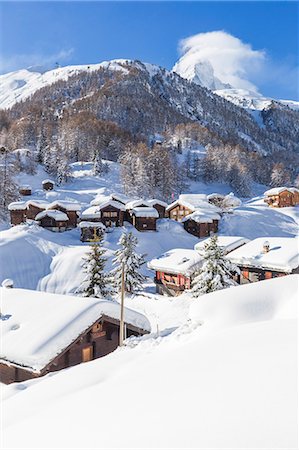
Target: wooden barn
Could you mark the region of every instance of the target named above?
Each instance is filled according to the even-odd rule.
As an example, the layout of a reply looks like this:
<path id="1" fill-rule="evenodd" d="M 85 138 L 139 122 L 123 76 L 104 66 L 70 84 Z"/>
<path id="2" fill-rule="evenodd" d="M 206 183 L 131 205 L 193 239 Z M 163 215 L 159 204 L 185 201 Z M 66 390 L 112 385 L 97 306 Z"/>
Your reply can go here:
<path id="1" fill-rule="evenodd" d="M 113 200 L 109 200 L 97 206 L 97 210 L 101 213 L 101 222 L 108 228 L 123 226 L 124 219 L 125 207 L 122 203 Z"/>
<path id="2" fill-rule="evenodd" d="M 120 317 L 120 305 L 114 302 L 97 299 L 74 297 L 22 289 L 11 289 L 1 288 L 2 308 L 2 318 L 0 322 L 2 342 L 0 360 L 0 372 L 1 382 L 7 384 L 23 381 L 45 375 L 49 372 L 53 372 L 102 357 L 112 352 L 118 347 L 119 341 Z M 145 316 L 125 307 L 124 319 L 125 323 L 125 337 L 142 335 L 150 332 L 150 325 Z M 70 370 L 69 375 L 73 376 Z"/>
<path id="3" fill-rule="evenodd" d="M 173 249 L 167 252 L 158 258 L 151 260 L 148 264 L 148 268 L 155 271 L 155 276 L 156 292 L 163 295 L 173 296 L 177 296 L 183 293 L 185 289 L 190 289 L 192 280 L 194 275 L 202 265 L 203 259 L 199 252 L 195 250 L 186 249 L 182 249 Z"/>
<path id="4" fill-rule="evenodd" d="M 167 203 L 157 199 L 151 199 L 147 201 L 147 203 L 157 210 L 159 215 L 159 218 L 163 218 L 167 217 L 166 213 Z"/>
<path id="5" fill-rule="evenodd" d="M 80 204 L 76 202 L 72 202 L 63 200 L 59 200 L 52 202 L 47 208 L 47 210 L 55 210 L 60 211 L 66 214 L 68 218 L 67 228 L 75 228 L 77 225 L 78 220 L 79 212 L 81 208 Z"/>
<path id="6" fill-rule="evenodd" d="M 10 213 L 10 219 L 11 225 L 15 226 L 26 222 L 27 203 L 22 201 L 17 201 L 19 202 L 13 202 L 8 205 L 8 209 Z"/>
<path id="7" fill-rule="evenodd" d="M 79 227 L 81 231 L 81 235 L 80 240 L 83 242 L 89 242 L 93 241 L 97 238 L 104 233 L 106 228 L 104 224 L 100 222 L 94 222 L 82 221 L 79 223 Z"/>
<path id="8" fill-rule="evenodd" d="M 218 232 L 218 226 L 220 218 L 219 214 L 215 213 L 211 213 L 200 210 L 196 210 L 196 211 L 185 217 L 182 220 L 185 230 L 191 234 L 200 238 L 209 236 Z"/>
<path id="9" fill-rule="evenodd" d="M 31 186 L 27 185 L 23 185 L 19 187 L 19 194 L 24 196 L 28 196 L 32 195 L 32 190 Z"/>
<path id="10" fill-rule="evenodd" d="M 35 220 L 35 218 L 37 215 L 38 214 L 46 209 L 49 205 L 49 203 L 45 201 L 41 200 L 31 200 L 27 201 L 27 208 L 26 215 L 27 219 Z"/>
<path id="11" fill-rule="evenodd" d="M 277 208 L 295 206 L 299 204 L 299 190 L 295 188 L 279 187 L 268 190 L 264 193 L 265 197 L 264 202 L 268 204 L 271 207 L 279 207 Z"/>
<path id="12" fill-rule="evenodd" d="M 159 213 L 158 212 L 155 208 L 147 207 L 136 207 L 131 210 L 132 223 L 135 228 L 139 231 L 156 231 L 156 222 L 159 217 Z"/>
<path id="13" fill-rule="evenodd" d="M 43 190 L 49 191 L 54 189 L 55 185 L 54 181 L 53 181 L 49 179 L 46 179 L 42 181 L 42 186 Z"/>
<path id="14" fill-rule="evenodd" d="M 67 215 L 63 212 L 58 210 L 46 210 L 37 214 L 35 219 L 38 224 L 42 227 L 54 232 L 62 232 L 67 230 L 68 228 L 69 219 Z"/>
<path id="15" fill-rule="evenodd" d="M 152 207 L 146 200 L 142 199 L 133 199 L 135 200 L 130 200 L 125 206 L 126 211 L 125 212 L 124 220 L 130 222 L 132 225 L 133 223 L 133 217 L 132 212 L 134 208 L 152 208 Z"/>
<path id="16" fill-rule="evenodd" d="M 238 248 L 227 255 L 227 258 L 239 267 L 241 272 L 237 282 L 244 284 L 282 276 L 294 273 L 299 273 L 299 242 L 298 238 L 286 237 L 265 237 L 255 239 Z"/>

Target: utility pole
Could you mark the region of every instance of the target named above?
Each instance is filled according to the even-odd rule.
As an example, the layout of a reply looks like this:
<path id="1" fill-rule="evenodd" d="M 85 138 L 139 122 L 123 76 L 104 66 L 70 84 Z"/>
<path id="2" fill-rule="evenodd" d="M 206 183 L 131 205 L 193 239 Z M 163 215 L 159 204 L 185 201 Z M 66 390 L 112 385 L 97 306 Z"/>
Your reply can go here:
<path id="1" fill-rule="evenodd" d="M 124 305 L 125 285 L 125 274 L 124 263 L 122 263 L 121 282 L 121 304 L 120 319 L 120 323 L 119 342 L 119 346 L 121 346 L 123 345 L 124 337 Z"/>

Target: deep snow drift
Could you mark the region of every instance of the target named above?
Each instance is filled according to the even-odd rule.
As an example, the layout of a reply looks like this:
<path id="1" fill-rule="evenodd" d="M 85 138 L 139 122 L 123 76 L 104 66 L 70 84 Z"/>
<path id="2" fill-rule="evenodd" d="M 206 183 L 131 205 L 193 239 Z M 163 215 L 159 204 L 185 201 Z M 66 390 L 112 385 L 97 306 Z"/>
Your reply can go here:
<path id="1" fill-rule="evenodd" d="M 192 303 L 189 321 L 174 331 L 127 341 L 127 346 L 101 359 L 52 374 L 41 379 L 3 387 L 3 440 L 5 448 L 106 448 L 256 448 L 297 448 L 297 376 L 296 321 L 298 274 L 285 277 L 233 288 L 204 296 Z"/>

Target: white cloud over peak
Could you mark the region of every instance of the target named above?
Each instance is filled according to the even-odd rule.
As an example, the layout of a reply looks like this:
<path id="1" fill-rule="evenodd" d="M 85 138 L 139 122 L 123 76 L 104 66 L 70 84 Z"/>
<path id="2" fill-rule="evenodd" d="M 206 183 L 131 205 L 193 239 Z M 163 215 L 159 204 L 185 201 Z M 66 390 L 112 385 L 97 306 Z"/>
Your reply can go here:
<path id="1" fill-rule="evenodd" d="M 211 31 L 213 32 L 200 33 L 181 40 L 179 44 L 179 49 L 181 57 L 173 69 L 186 79 L 193 79 L 196 74 L 196 65 L 199 63 L 204 64 L 206 61 L 210 74 L 212 68 L 216 83 L 216 89 L 221 86 L 217 86 L 217 82 L 231 85 L 233 88 L 249 90 L 257 93 L 259 88 L 250 80 L 256 73 L 260 71 L 266 58 L 264 50 L 254 50 L 251 45 L 243 42 L 238 38 L 224 31 Z M 200 76 L 202 73 L 202 69 L 200 69 Z"/>

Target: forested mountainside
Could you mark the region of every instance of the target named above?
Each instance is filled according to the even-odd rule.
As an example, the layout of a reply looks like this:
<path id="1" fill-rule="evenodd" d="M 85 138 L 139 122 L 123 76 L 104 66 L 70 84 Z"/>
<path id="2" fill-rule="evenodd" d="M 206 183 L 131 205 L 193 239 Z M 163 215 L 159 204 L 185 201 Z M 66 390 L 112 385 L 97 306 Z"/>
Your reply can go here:
<path id="1" fill-rule="evenodd" d="M 11 151 L 18 148 L 30 148 L 37 151 L 37 160 L 44 164 L 46 170 L 63 181 L 69 162 L 94 160 L 98 171 L 102 170 L 99 159 L 119 160 L 123 166 L 125 190 L 129 192 L 131 183 L 137 182 L 127 174 L 137 170 L 149 178 L 149 184 L 153 183 L 152 172 L 158 171 L 162 160 L 174 176 L 171 185 L 156 194 L 167 199 L 171 193 L 187 189 L 187 179 L 201 177 L 207 182 L 213 180 L 229 182 L 238 193 L 245 196 L 250 194 L 250 184 L 252 180 L 266 184 L 294 183 L 299 165 L 299 112 L 274 101 L 268 108 L 257 114 L 252 114 L 199 85 L 182 78 L 177 74 L 156 66 L 135 61 L 120 60 L 81 71 L 69 71 L 69 77 L 66 67 L 56 71 L 65 71 L 58 81 L 38 89 L 29 97 L 15 104 L 9 109 L 0 111 L 0 127 L 5 146 Z M 192 150 L 201 146 L 205 147 L 206 156 L 199 161 L 196 154 L 187 154 L 184 162 L 176 156 L 186 148 Z M 161 136 L 163 143 L 156 152 L 155 156 L 148 154 L 157 135 Z M 161 179 L 162 175 L 158 174 L 154 179 Z"/>

